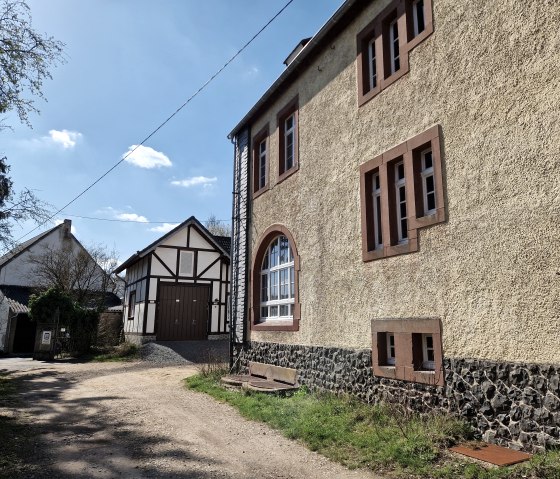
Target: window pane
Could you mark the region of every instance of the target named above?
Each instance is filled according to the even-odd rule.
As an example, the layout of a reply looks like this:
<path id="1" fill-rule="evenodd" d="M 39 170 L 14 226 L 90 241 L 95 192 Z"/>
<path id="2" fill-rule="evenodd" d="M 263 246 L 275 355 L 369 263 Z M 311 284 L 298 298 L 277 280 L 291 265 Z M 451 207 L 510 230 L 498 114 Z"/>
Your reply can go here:
<path id="1" fill-rule="evenodd" d="M 280 275 L 280 299 L 288 299 L 289 289 L 289 270 L 287 269 L 283 269 L 279 271 Z"/>
<path id="2" fill-rule="evenodd" d="M 270 268 L 271 268 L 278 265 L 279 247 L 278 240 L 275 240 L 271 246 L 270 249 Z"/>
<path id="3" fill-rule="evenodd" d="M 399 198 L 400 202 L 405 202 L 406 200 L 406 192 L 404 187 L 400 188 L 399 189 Z"/>
<path id="4" fill-rule="evenodd" d="M 268 275 L 266 274 L 262 274 L 261 277 L 261 302 L 264 302 L 268 301 Z"/>
<path id="5" fill-rule="evenodd" d="M 291 284 L 290 291 L 290 298 L 295 298 L 295 289 L 294 272 L 294 268 L 293 266 L 289 268 L 290 276 L 290 286 Z"/>
<path id="6" fill-rule="evenodd" d="M 261 307 L 261 319 L 264 318 L 268 317 L 268 307 Z"/>
<path id="7" fill-rule="evenodd" d="M 280 305 L 280 316 L 288 316 L 289 314 L 289 306 L 287 305 Z"/>
<path id="8" fill-rule="evenodd" d="M 278 271 L 277 271 L 270 273 L 270 300 L 278 300 Z"/>
<path id="9" fill-rule="evenodd" d="M 399 207 L 400 207 L 400 214 L 401 218 L 406 218 L 407 214 L 406 208 L 406 204 L 404 201 L 404 199 L 402 199 L 403 203 L 401 203 Z"/>
<path id="10" fill-rule="evenodd" d="M 278 317 L 278 306 L 270 306 L 269 311 L 270 309 L 269 317 Z"/>
<path id="11" fill-rule="evenodd" d="M 426 335 L 426 342 L 427 348 L 433 348 L 433 337 L 430 335 Z"/>
<path id="12" fill-rule="evenodd" d="M 433 192 L 435 188 L 434 187 L 434 179 L 433 175 L 426 177 L 426 189 L 428 193 Z"/>
<path id="13" fill-rule="evenodd" d="M 285 170 L 289 170 L 293 166 L 294 152 L 294 135 L 293 133 L 289 133 L 286 137 L 286 141 L 285 162 Z"/>
<path id="14" fill-rule="evenodd" d="M 404 179 L 404 165 L 403 163 L 399 163 L 397 167 L 397 179 L 402 180 L 400 179 Z"/>
<path id="15" fill-rule="evenodd" d="M 434 350 L 432 349 L 428 349 L 427 352 L 427 360 L 430 361 L 434 361 Z"/>
<path id="16" fill-rule="evenodd" d="M 414 6 L 414 17 L 415 25 L 414 23 L 415 31 L 416 35 L 420 33 L 425 30 L 424 11 L 424 0 L 418 0 Z"/>
<path id="17" fill-rule="evenodd" d="M 379 175 L 375 175 L 375 189 L 378 190 L 380 189 L 380 179 Z"/>
<path id="18" fill-rule="evenodd" d="M 435 209 L 436 208 L 435 201 L 435 193 L 432 192 L 427 195 L 427 202 L 428 210 L 430 211 Z"/>
<path id="19" fill-rule="evenodd" d="M 263 262 L 262 269 L 264 270 L 269 268 L 269 258 L 268 251 L 267 251 L 263 260 Z"/>
<path id="20" fill-rule="evenodd" d="M 285 127 L 286 131 L 289 131 L 294 125 L 294 116 L 293 114 L 285 120 Z"/>
<path id="21" fill-rule="evenodd" d="M 285 264 L 285 263 L 289 262 L 289 243 L 287 237 L 281 235 L 280 240 L 280 259 L 279 264 Z"/>
<path id="22" fill-rule="evenodd" d="M 376 200 L 376 205 L 377 229 L 376 233 L 377 237 L 377 242 L 378 246 L 383 244 L 382 238 L 381 221 L 381 197 L 377 195 Z"/>
<path id="23" fill-rule="evenodd" d="M 432 153 L 431 151 L 424 153 L 424 169 L 428 169 L 432 167 L 433 166 Z"/>
<path id="24" fill-rule="evenodd" d="M 408 237 L 407 228 L 407 221 L 408 220 L 404 219 L 402 220 L 401 221 L 401 226 L 402 238 L 405 239 Z"/>

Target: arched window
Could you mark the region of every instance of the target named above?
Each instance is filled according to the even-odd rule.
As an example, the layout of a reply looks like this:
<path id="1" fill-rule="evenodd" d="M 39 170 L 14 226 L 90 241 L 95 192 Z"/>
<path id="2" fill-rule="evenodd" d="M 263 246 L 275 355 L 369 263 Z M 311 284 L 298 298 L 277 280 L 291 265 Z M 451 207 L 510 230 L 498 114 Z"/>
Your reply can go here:
<path id="1" fill-rule="evenodd" d="M 257 244 L 252 264 L 251 277 L 251 329 L 256 330 L 283 331 L 299 331 L 300 309 L 298 289 L 299 281 L 299 258 L 294 240 L 288 229 L 282 225 L 277 224 L 270 227 L 263 233 Z"/>
<path id="2" fill-rule="evenodd" d="M 273 320 L 293 320 L 293 307 L 295 300 L 295 281 L 294 258 L 288 239 L 285 235 L 281 235 L 274 238 L 266 250 L 262 263 L 260 275 L 260 317 L 261 321 Z"/>

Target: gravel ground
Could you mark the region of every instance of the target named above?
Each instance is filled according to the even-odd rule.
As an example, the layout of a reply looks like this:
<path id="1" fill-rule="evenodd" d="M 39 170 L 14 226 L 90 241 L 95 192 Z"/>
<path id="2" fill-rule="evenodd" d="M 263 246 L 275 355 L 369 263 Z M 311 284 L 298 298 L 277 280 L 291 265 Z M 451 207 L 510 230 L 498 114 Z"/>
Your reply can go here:
<path id="1" fill-rule="evenodd" d="M 158 366 L 157 362 L 105 363 L 44 363 L 28 360 L 0 359 L 0 370 L 9 371 L 21 380 L 20 402 L 17 408 L 0 407 L 0 412 L 33 429 L 32 446 L 36 453 L 29 455 L 27 473 L 9 477 L 31 479 L 105 479 L 116 478 L 139 479 L 149 478 L 190 479 L 224 478 L 301 479 L 368 479 L 378 477 L 367 471 L 350 471 L 282 436 L 265 425 L 245 420 L 231 407 L 217 402 L 211 398 L 185 389 L 182 379 L 197 372 L 198 366 L 193 364 Z M 156 351 L 154 358 L 171 358 L 156 345 L 147 349 Z"/>
<path id="2" fill-rule="evenodd" d="M 142 361 L 146 361 L 151 363 L 168 365 L 173 364 L 193 364 L 189 361 L 169 347 L 155 343 L 149 343 L 144 345 L 140 349 L 140 357 Z"/>
<path id="3" fill-rule="evenodd" d="M 147 343 L 140 348 L 140 358 L 144 361 L 152 363 L 170 365 L 175 364 L 179 365 L 203 363 L 218 363 L 227 364 L 229 360 L 229 341 L 213 340 L 215 341 L 170 341 L 154 343 Z"/>

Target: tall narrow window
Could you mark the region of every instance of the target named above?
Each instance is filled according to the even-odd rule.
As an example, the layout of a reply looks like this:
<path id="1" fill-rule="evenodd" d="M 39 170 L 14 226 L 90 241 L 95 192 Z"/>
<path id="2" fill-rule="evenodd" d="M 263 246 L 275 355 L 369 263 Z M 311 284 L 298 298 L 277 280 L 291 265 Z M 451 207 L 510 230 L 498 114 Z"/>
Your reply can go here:
<path id="1" fill-rule="evenodd" d="M 128 310 L 128 319 L 133 321 L 135 314 L 136 295 L 136 291 L 132 291 L 129 295 Z"/>
<path id="2" fill-rule="evenodd" d="M 180 257 L 179 276 L 193 276 L 194 256 L 194 251 L 180 251 Z"/>
<path id="3" fill-rule="evenodd" d="M 277 319 L 282 320 L 291 320 L 293 316 L 294 294 L 294 260 L 287 236 L 282 235 L 275 238 L 271 243 L 266 252 L 262 263 L 261 274 L 261 295 L 260 299 L 261 321 L 273 320 Z"/>
<path id="4" fill-rule="evenodd" d="M 390 64 L 390 73 L 393 74 L 400 69 L 400 58 L 399 43 L 398 20 L 396 19 L 389 24 L 389 42 Z"/>
<path id="5" fill-rule="evenodd" d="M 395 335 L 392 333 L 388 333 L 386 334 L 387 342 L 387 356 L 386 361 L 387 365 L 395 365 L 396 352 L 395 349 Z"/>
<path id="6" fill-rule="evenodd" d="M 375 249 L 379 249 L 383 248 L 383 241 L 381 225 L 381 193 L 380 178 L 379 173 L 374 174 L 372 179 L 373 191 L 373 211 L 374 233 L 374 241 Z"/>
<path id="7" fill-rule="evenodd" d="M 258 189 L 263 188 L 266 184 L 266 165 L 267 167 L 266 156 L 267 153 L 266 148 L 266 139 L 259 144 L 259 176 Z"/>
<path id="8" fill-rule="evenodd" d="M 421 152 L 421 173 L 422 181 L 423 203 L 423 207 L 424 215 L 429 215 L 435 213 L 436 207 L 436 197 L 432 150 L 428 149 Z"/>
<path id="9" fill-rule="evenodd" d="M 404 243 L 407 241 L 408 237 L 407 204 L 406 206 L 406 186 L 404 168 L 404 162 L 400 161 L 395 166 L 395 175 L 396 213 L 397 223 L 398 243 Z"/>
<path id="10" fill-rule="evenodd" d="M 434 343 L 432 334 L 422 334 L 422 343 L 423 355 L 422 368 L 428 370 L 435 370 L 435 364 Z"/>
<path id="11" fill-rule="evenodd" d="M 284 152 L 284 172 L 290 169 L 294 166 L 295 150 L 295 115 L 291 114 L 285 121 L 284 128 L 284 143 L 285 147 Z"/>
<path id="12" fill-rule="evenodd" d="M 412 5 L 413 25 L 413 31 L 415 37 L 425 30 L 424 2 L 424 0 L 414 0 Z"/>
<path id="13" fill-rule="evenodd" d="M 377 62 L 375 48 L 375 38 L 372 38 L 369 42 L 368 46 L 369 68 L 369 74 L 370 90 L 373 90 L 377 85 Z"/>

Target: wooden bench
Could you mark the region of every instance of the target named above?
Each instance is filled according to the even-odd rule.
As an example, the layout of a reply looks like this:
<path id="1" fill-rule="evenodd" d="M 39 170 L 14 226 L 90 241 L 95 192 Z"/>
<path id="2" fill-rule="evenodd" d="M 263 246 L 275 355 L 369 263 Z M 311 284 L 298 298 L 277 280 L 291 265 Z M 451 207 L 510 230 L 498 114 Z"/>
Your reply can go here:
<path id="1" fill-rule="evenodd" d="M 278 366 L 255 362 L 249 362 L 249 374 L 243 375 L 230 375 L 222 378 L 221 382 L 226 385 L 238 387 L 254 391 L 269 393 L 289 391 L 298 389 L 297 380 L 297 370 Z"/>

